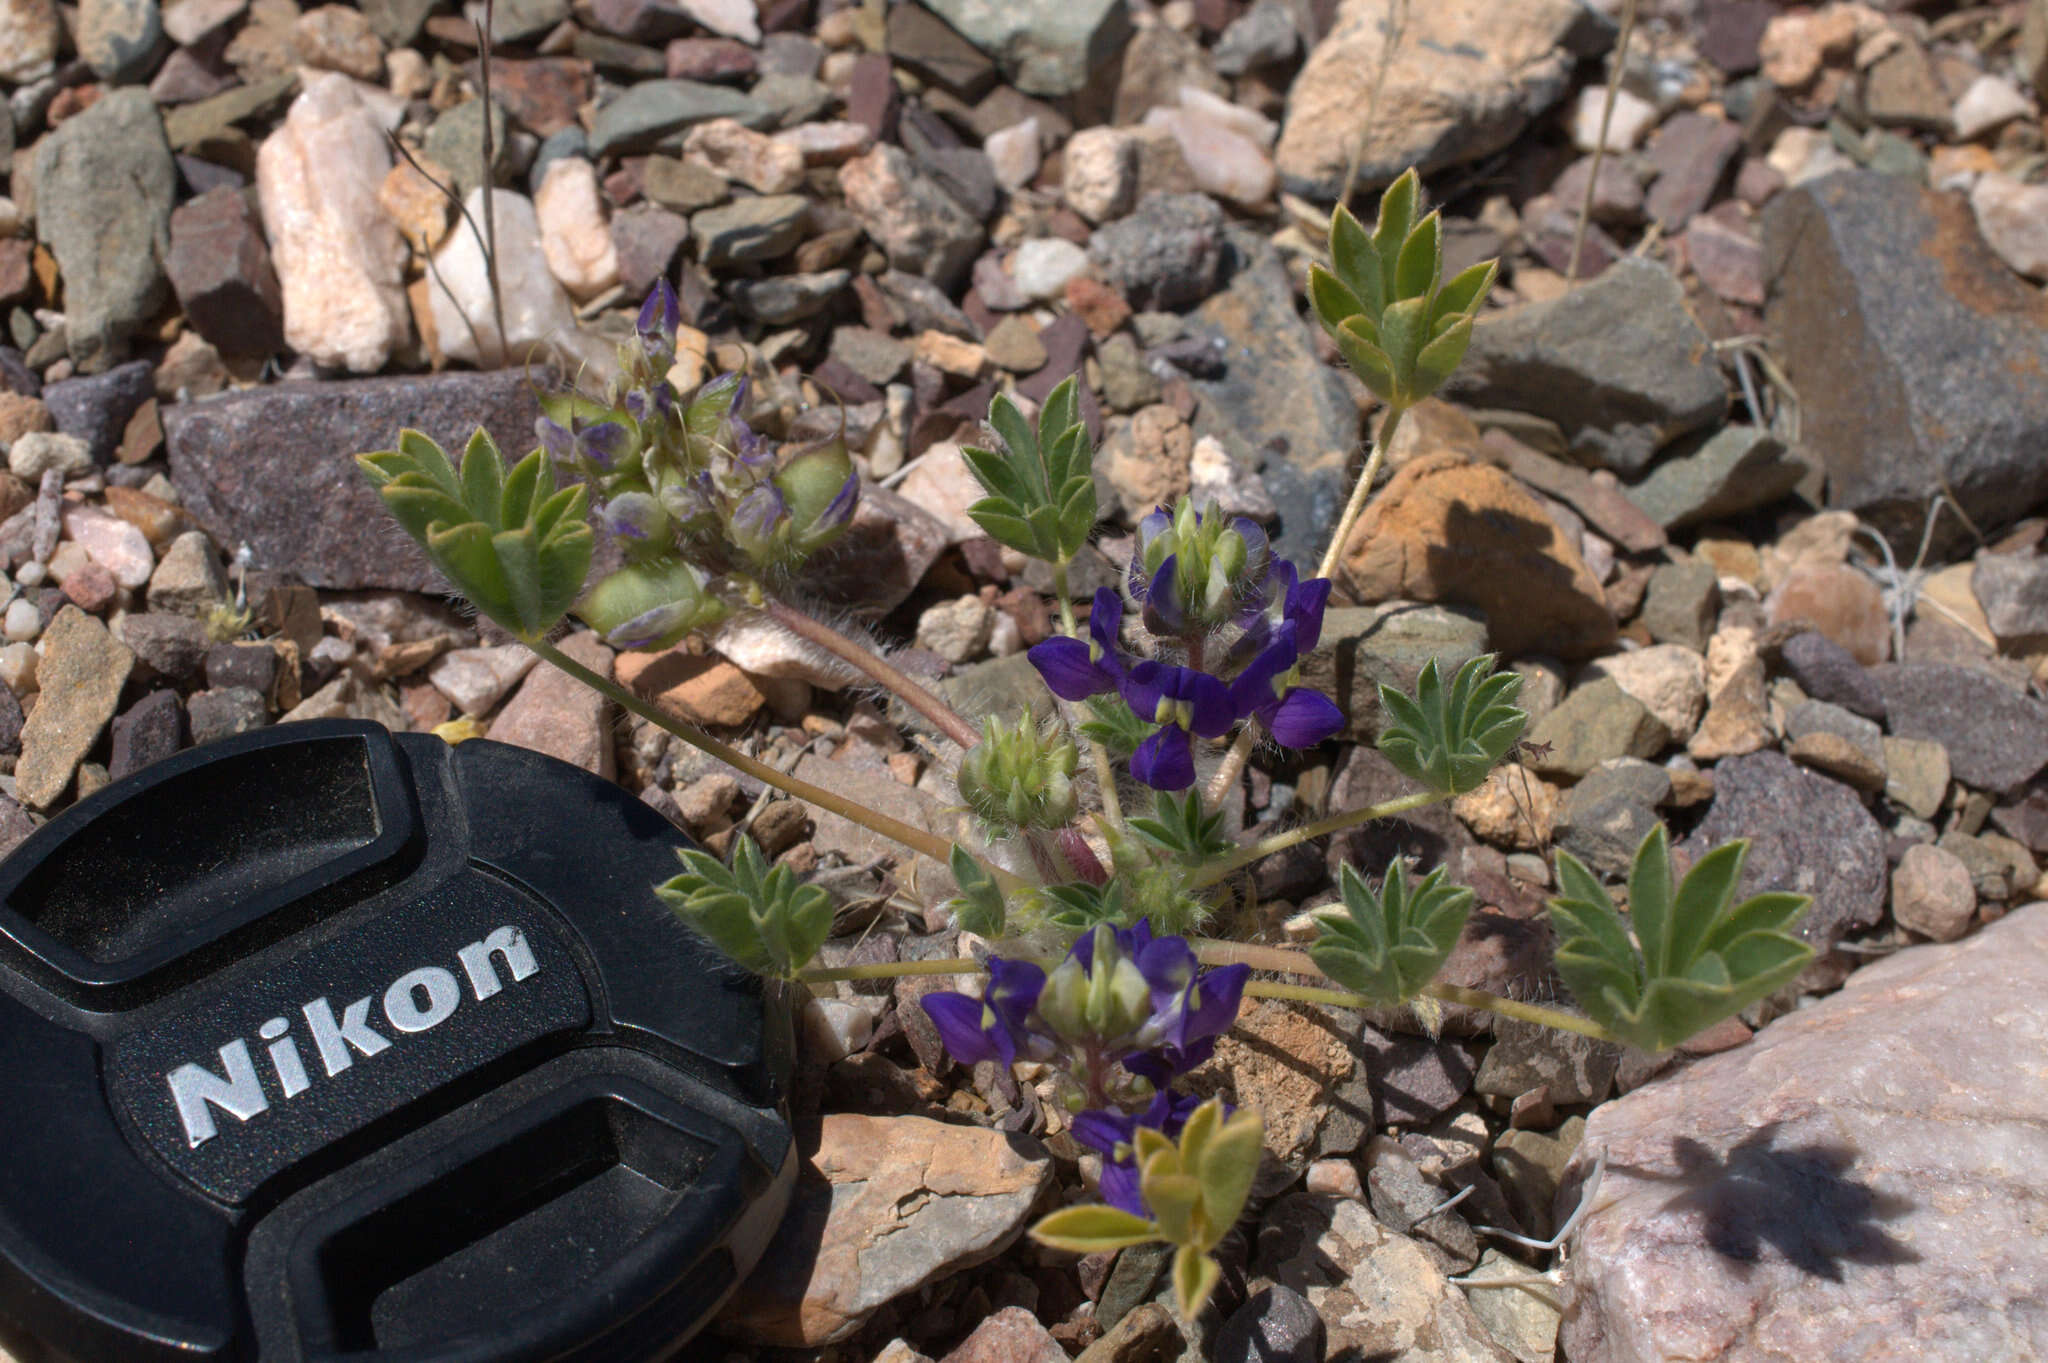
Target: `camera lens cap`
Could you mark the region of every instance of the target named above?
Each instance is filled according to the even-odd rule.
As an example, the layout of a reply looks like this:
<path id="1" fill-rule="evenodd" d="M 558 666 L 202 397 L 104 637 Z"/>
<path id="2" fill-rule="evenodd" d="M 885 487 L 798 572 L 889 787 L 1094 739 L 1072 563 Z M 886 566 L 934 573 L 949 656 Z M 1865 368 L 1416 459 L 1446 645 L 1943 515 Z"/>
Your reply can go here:
<path id="1" fill-rule="evenodd" d="M 512 1363 L 534 1359 L 637 1363 L 674 1357 L 750 1269 L 783 1216 L 797 1163 L 784 1103 L 793 1044 L 786 1000 L 690 934 L 652 893 L 688 842 L 666 819 L 614 785 L 547 756 L 482 739 L 457 745 L 350 720 L 265 728 L 166 759 L 80 802 L 32 834 L 0 869 L 0 1331 L 80 1363 L 218 1359 L 270 1363 Z"/>

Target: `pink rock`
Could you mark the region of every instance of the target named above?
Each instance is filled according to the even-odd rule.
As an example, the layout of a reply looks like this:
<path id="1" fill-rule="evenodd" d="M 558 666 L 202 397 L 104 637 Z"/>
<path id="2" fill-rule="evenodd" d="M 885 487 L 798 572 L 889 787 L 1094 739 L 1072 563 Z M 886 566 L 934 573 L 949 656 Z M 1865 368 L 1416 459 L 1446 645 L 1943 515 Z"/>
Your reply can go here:
<path id="1" fill-rule="evenodd" d="M 1885 661 L 1890 654 L 1891 624 L 1880 589 L 1871 579 L 1844 564 L 1805 564 L 1795 566 L 1772 592 L 1766 603 L 1771 624 L 1804 619 L 1867 667 Z"/>
<path id="2" fill-rule="evenodd" d="M 556 279 L 578 300 L 593 297 L 619 282 L 619 263 L 593 164 L 579 157 L 564 157 L 551 162 L 533 201 L 546 263 Z"/>
<path id="3" fill-rule="evenodd" d="M 874 132 L 863 123 L 848 121 L 827 121 L 802 124 L 774 135 L 776 140 L 796 146 L 802 154 L 805 165 L 838 165 L 871 149 L 874 143 Z"/>
<path id="4" fill-rule="evenodd" d="M 731 118 L 717 118 L 692 127 L 684 142 L 684 156 L 702 163 L 729 180 L 736 180 L 763 194 L 784 194 L 796 190 L 803 182 L 806 157 L 800 146 L 750 129 Z"/>
<path id="5" fill-rule="evenodd" d="M 532 672 L 490 727 L 489 737 L 549 754 L 607 778 L 613 775 L 615 763 L 610 724 L 610 701 L 567 675 L 548 666 Z M 566 655 L 601 675 L 610 676 L 614 653 L 586 630 L 569 637 L 559 646 Z"/>
<path id="6" fill-rule="evenodd" d="M 153 551 L 141 530 L 126 521 L 86 505 L 70 504 L 62 513 L 62 524 L 65 537 L 79 544 L 91 559 L 109 572 L 119 586 L 132 589 L 146 586 L 155 563 Z"/>

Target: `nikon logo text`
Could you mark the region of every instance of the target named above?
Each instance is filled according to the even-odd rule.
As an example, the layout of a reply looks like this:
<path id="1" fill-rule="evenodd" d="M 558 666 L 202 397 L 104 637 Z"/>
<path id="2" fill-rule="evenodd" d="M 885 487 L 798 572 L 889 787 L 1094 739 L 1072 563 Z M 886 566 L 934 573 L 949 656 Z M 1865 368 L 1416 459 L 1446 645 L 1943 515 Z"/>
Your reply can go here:
<path id="1" fill-rule="evenodd" d="M 454 971 L 430 965 L 401 975 L 382 993 L 381 1017 L 395 1035 L 387 1036 L 372 1025 L 370 1013 L 375 997 L 367 996 L 345 1004 L 338 1015 L 327 997 L 314 998 L 299 1010 L 325 1076 L 331 1079 L 352 1067 L 358 1057 L 372 1058 L 389 1049 L 398 1038 L 431 1030 L 451 1018 L 463 1001 L 463 989 Z M 219 1048 L 220 1073 L 197 1063 L 182 1064 L 168 1074 L 168 1082 L 189 1146 L 196 1148 L 218 1135 L 214 1107 L 245 1123 L 271 1106 L 271 1098 L 245 1038 L 235 1038 Z M 473 999 L 486 1000 L 504 989 L 499 965 L 515 984 L 535 975 L 539 968 L 526 936 L 516 927 L 502 926 L 456 953 Z M 276 1087 L 284 1101 L 306 1092 L 314 1082 L 288 1017 L 276 1016 L 259 1025 Z"/>

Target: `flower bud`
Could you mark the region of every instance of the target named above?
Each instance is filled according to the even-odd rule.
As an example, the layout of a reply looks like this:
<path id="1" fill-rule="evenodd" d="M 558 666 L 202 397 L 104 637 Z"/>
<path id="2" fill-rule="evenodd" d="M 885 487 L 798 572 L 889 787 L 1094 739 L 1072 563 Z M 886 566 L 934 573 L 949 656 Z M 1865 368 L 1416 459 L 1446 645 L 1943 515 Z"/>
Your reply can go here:
<path id="1" fill-rule="evenodd" d="M 658 499 L 650 493 L 631 491 L 613 496 L 604 507 L 603 518 L 606 529 L 622 546 L 630 558 L 663 552 L 670 547 L 671 523 L 668 514 Z"/>
<path id="2" fill-rule="evenodd" d="M 1057 829 L 1069 825 L 1079 810 L 1071 780 L 1078 764 L 1078 751 L 1056 724 L 1037 726 L 1027 715 L 1009 727 L 992 718 L 984 721 L 982 741 L 963 756 L 955 780 L 965 805 L 986 824 L 1002 830 L 1030 828 Z"/>
<path id="3" fill-rule="evenodd" d="M 575 613 L 615 647 L 638 650 L 668 648 L 692 630 L 707 628 L 725 619 L 726 605 L 704 591 L 704 580 L 697 570 L 680 560 L 670 559 L 629 565 L 594 584 L 575 608 Z"/>
<path id="4" fill-rule="evenodd" d="M 788 504 L 796 547 L 803 552 L 814 550 L 836 536 L 850 518 L 859 490 L 858 473 L 843 443 L 836 438 L 796 454 L 772 478 Z"/>
<path id="5" fill-rule="evenodd" d="M 1255 597 L 1266 576 L 1270 555 L 1266 534 L 1256 523 L 1242 517 L 1226 519 L 1213 502 L 1200 512 L 1184 498 L 1171 514 L 1157 509 L 1141 521 L 1130 573 L 1133 595 L 1141 602 L 1147 627 L 1156 634 L 1178 636 L 1207 631 L 1237 616 L 1245 601 Z"/>

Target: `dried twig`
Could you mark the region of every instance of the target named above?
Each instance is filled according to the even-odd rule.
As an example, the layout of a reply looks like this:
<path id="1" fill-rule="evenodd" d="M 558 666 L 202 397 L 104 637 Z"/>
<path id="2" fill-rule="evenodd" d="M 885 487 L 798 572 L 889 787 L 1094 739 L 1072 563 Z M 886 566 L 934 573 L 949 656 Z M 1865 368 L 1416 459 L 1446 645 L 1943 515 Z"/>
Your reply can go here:
<path id="1" fill-rule="evenodd" d="M 1598 134 L 1574 232 L 1566 275 L 1568 286 L 1575 283 L 1579 274 L 1580 256 L 1593 205 L 1598 176 L 1604 160 L 1611 121 L 1621 80 L 1625 72 L 1626 54 L 1636 18 L 1637 0 L 1623 0 L 1623 15 L 1614 53 L 1610 66 Z"/>
<path id="2" fill-rule="evenodd" d="M 509 337 L 506 329 L 498 267 L 498 256 L 495 232 L 495 149 L 492 128 L 491 81 L 492 59 L 491 31 L 494 25 L 495 0 L 485 0 L 483 21 L 478 25 L 480 97 L 483 105 L 481 122 L 482 160 L 480 171 L 483 186 L 484 246 L 487 273 L 498 340 L 499 362 L 501 366 L 509 362 Z"/>

